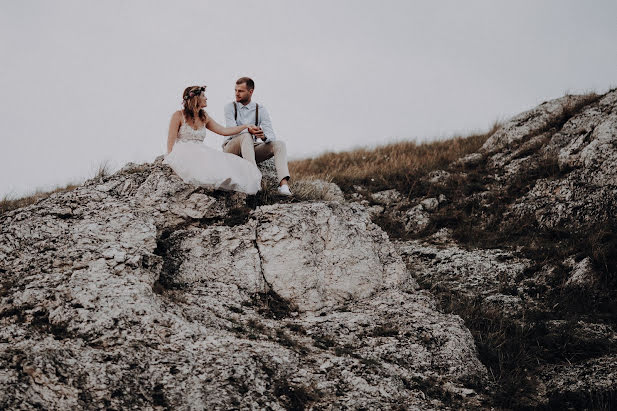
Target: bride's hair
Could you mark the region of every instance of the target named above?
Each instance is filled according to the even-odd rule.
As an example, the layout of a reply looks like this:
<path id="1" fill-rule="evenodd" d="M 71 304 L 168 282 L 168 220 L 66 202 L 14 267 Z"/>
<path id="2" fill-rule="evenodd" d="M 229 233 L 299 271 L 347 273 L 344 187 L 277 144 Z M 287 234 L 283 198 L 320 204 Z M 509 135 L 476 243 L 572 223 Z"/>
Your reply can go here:
<path id="1" fill-rule="evenodd" d="M 189 86 L 184 90 L 183 95 L 183 111 L 186 119 L 190 118 L 193 122 L 195 119 L 195 115 L 197 114 L 201 121 L 205 123 L 207 120 L 207 115 L 203 109 L 199 109 L 197 112 L 198 104 L 198 98 L 201 94 L 205 92 L 205 86 Z"/>

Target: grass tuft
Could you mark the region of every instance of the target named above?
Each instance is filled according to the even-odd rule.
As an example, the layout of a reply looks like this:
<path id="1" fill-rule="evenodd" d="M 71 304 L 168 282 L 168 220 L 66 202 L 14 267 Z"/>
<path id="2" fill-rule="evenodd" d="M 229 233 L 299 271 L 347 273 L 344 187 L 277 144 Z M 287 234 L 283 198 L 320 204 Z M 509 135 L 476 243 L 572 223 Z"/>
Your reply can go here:
<path id="1" fill-rule="evenodd" d="M 95 172 L 94 177 L 96 179 L 101 179 L 110 175 L 111 175 L 112 169 L 110 165 L 109 161 L 104 161 L 99 164 Z"/>

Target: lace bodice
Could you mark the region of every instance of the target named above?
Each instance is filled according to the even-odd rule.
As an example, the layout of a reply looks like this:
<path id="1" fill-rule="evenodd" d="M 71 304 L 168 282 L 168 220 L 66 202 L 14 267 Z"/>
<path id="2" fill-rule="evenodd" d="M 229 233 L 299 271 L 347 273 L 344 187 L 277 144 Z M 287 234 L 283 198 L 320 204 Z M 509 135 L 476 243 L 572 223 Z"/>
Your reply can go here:
<path id="1" fill-rule="evenodd" d="M 206 135 L 206 129 L 205 125 L 200 128 L 196 130 L 189 125 L 186 121 L 185 118 L 178 132 L 178 141 L 194 141 L 203 142 Z"/>

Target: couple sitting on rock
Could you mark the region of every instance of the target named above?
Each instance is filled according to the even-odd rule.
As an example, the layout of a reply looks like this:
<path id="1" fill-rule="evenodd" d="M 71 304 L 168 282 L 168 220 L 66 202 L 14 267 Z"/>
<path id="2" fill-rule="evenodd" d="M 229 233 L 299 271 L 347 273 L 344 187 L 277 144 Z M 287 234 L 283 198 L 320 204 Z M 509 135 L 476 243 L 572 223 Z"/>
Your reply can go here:
<path id="1" fill-rule="evenodd" d="M 183 95 L 183 110 L 176 111 L 172 116 L 169 128 L 166 157 L 164 163 L 169 165 L 185 182 L 216 189 L 230 190 L 253 194 L 260 190 L 262 175 L 256 163 L 274 157 L 279 184 L 278 193 L 287 196 L 291 195 L 288 185 L 289 175 L 285 142 L 276 140 L 268 112 L 265 108 L 251 101 L 254 88 L 254 81 L 246 76 L 236 80 L 235 93 L 236 101 L 225 105 L 226 127 L 221 126 L 202 109 L 208 105 L 204 86 L 192 86 L 185 89 Z M 228 137 L 223 144 L 223 152 L 202 145 L 207 130 Z"/>

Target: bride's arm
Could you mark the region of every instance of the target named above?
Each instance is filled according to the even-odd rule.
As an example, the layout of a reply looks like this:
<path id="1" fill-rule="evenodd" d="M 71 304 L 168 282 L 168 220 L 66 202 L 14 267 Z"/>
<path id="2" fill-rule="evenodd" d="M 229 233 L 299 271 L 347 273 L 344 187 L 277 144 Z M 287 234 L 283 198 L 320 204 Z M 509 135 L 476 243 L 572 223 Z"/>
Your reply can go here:
<path id="1" fill-rule="evenodd" d="M 228 136 L 238 134 L 247 129 L 252 127 L 247 125 L 227 127 L 223 127 L 210 117 L 209 116 L 206 125 L 207 129 L 213 132 L 224 136 Z"/>
<path id="2" fill-rule="evenodd" d="M 179 129 L 181 125 L 181 115 L 179 111 L 176 111 L 172 116 L 170 122 L 168 134 L 167 147 L 167 151 L 168 155 L 171 151 L 177 139 Z"/>

